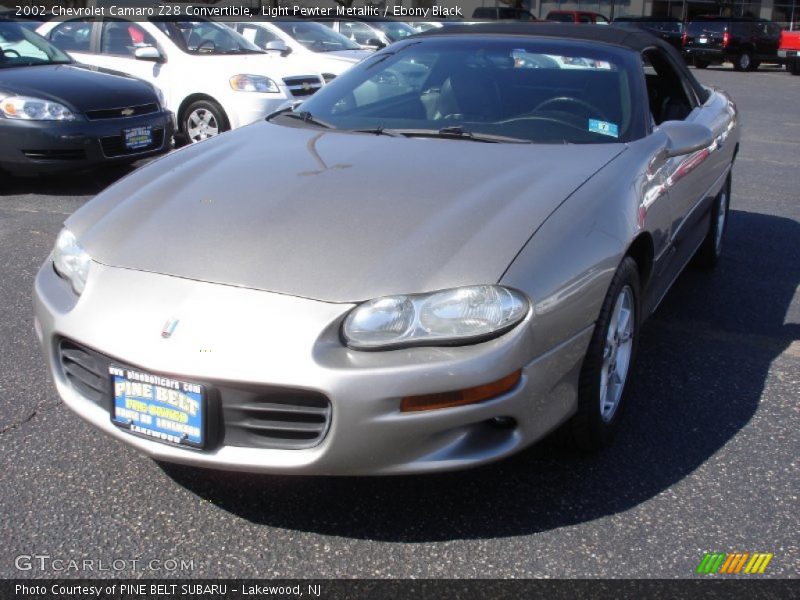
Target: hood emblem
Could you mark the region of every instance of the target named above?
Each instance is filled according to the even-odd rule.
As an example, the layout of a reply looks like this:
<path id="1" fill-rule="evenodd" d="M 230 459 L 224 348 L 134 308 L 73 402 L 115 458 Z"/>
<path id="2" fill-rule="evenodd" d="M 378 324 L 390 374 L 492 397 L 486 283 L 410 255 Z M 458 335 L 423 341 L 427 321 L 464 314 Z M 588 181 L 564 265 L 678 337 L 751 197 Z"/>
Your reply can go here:
<path id="1" fill-rule="evenodd" d="M 121 115 L 125 117 L 127 117 L 133 115 L 135 111 L 134 108 L 132 108 L 128 107 L 121 110 Z"/>
<path id="2" fill-rule="evenodd" d="M 303 90 L 308 91 L 311 87 L 310 83 L 306 81 L 305 80 L 302 84 L 302 86 Z"/>
<path id="3" fill-rule="evenodd" d="M 162 328 L 161 334 L 162 338 L 167 339 L 171 337 L 175 330 L 179 322 L 178 319 L 174 318 L 167 320 Z"/>

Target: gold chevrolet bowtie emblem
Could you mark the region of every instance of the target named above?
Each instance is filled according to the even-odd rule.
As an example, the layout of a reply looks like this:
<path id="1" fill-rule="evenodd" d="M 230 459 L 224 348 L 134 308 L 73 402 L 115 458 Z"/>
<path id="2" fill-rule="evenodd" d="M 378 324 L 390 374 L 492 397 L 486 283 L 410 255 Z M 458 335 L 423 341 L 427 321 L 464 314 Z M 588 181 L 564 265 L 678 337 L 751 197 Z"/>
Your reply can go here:
<path id="1" fill-rule="evenodd" d="M 134 110 L 133 108 L 125 108 L 121 110 L 121 114 L 122 116 L 127 117 L 133 115 L 135 111 Z"/>

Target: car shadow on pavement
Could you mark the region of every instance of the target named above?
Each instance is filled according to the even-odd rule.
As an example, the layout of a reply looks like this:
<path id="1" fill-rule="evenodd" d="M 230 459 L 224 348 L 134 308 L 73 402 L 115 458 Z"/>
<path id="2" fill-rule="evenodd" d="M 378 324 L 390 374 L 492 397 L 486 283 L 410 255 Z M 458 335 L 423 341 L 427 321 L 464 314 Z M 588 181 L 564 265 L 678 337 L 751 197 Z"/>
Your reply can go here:
<path id="1" fill-rule="evenodd" d="M 102 169 L 72 173 L 62 173 L 50 175 L 41 175 L 34 177 L 25 177 L 9 176 L 0 172 L 0 197 L 5 196 L 39 195 L 52 196 L 92 196 L 99 193 L 109 186 L 133 171 L 142 164 L 110 166 Z"/>
<path id="2" fill-rule="evenodd" d="M 174 465 L 160 465 L 174 481 L 218 507 L 257 524 L 343 537 L 400 542 L 422 542 L 524 535 L 580 523 L 631 509 L 675 485 L 702 465 L 750 421 L 758 407 L 771 363 L 800 337 L 800 325 L 783 323 L 800 281 L 800 224 L 793 220 L 749 212 L 732 211 L 724 256 L 714 272 L 690 268 L 680 277 L 660 308 L 643 329 L 635 380 L 623 428 L 614 445 L 599 455 L 585 456 L 563 449 L 555 436 L 508 460 L 469 471 L 422 476 L 357 478 L 263 476 L 201 470 Z"/>

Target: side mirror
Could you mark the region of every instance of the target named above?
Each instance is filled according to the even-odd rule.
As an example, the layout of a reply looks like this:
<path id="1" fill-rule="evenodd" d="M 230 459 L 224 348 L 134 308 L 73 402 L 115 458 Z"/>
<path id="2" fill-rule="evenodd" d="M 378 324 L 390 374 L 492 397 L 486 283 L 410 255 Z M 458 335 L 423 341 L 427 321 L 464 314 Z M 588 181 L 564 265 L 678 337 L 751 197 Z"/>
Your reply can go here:
<path id="1" fill-rule="evenodd" d="M 663 132 L 667 137 L 667 145 L 666 152 L 669 157 L 675 157 L 689 154 L 711 146 L 714 141 L 714 136 L 710 129 L 705 126 L 699 124 L 680 121 L 665 121 L 659 126 L 659 130 Z"/>
<path id="2" fill-rule="evenodd" d="M 268 51 L 274 51 L 279 52 L 281 56 L 287 56 L 293 51 L 288 47 L 284 41 L 280 40 L 274 40 L 269 42 L 265 45 L 264 49 Z"/>
<path id="3" fill-rule="evenodd" d="M 134 49 L 134 55 L 137 60 L 160 62 L 165 62 L 164 58 L 156 47 L 152 46 L 145 46 Z"/>
<path id="4" fill-rule="evenodd" d="M 387 46 L 386 45 L 386 44 L 381 41 L 377 38 L 370 38 L 366 43 L 365 45 L 371 47 L 377 48 L 379 50 Z"/>

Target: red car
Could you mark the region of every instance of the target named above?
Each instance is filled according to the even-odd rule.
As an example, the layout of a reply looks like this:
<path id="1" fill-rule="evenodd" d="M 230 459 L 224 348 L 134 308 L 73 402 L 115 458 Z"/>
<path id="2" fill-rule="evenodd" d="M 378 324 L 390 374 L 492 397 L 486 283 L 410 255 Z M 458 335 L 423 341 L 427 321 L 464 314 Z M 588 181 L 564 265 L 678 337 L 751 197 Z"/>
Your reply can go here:
<path id="1" fill-rule="evenodd" d="M 609 24 L 609 20 L 604 15 L 597 13 L 584 11 L 555 10 L 548 13 L 545 20 L 572 23 Z"/>
<path id="2" fill-rule="evenodd" d="M 780 43 L 778 51 L 778 56 L 785 61 L 787 68 L 792 75 L 800 75 L 800 31 L 781 31 Z"/>

